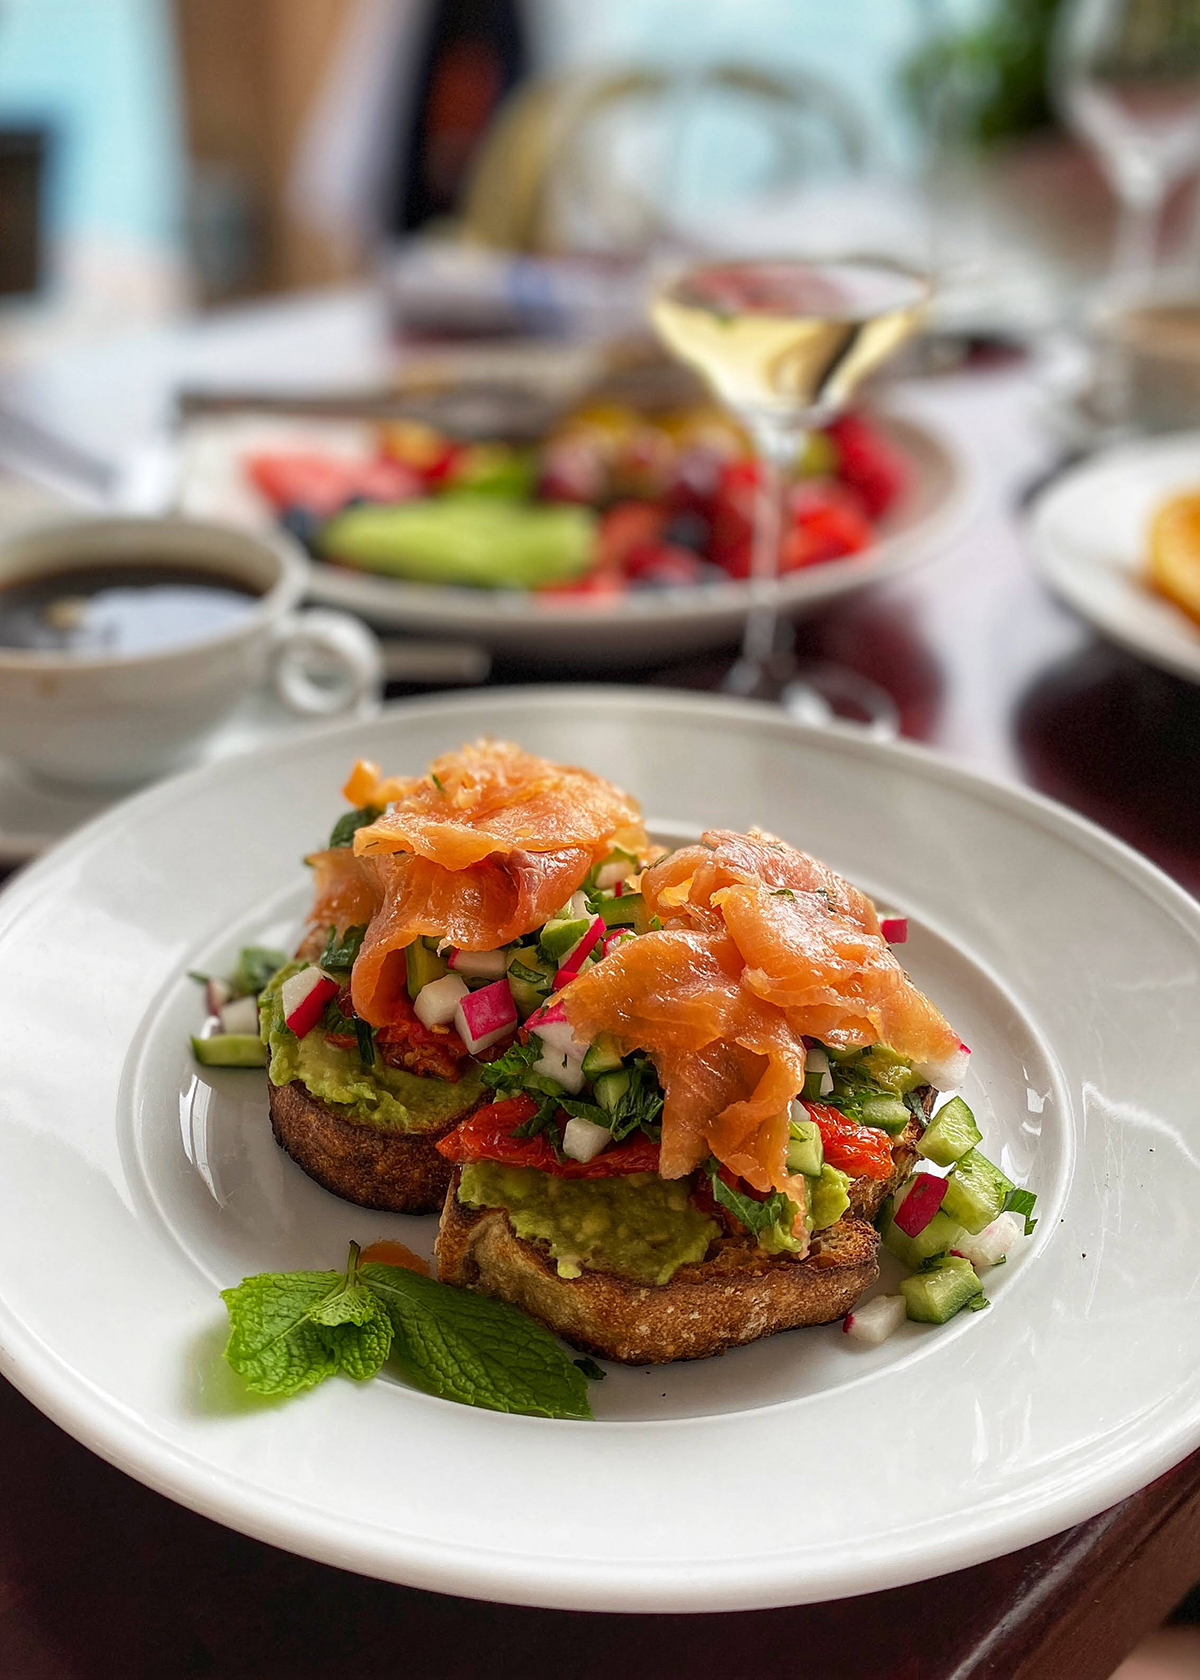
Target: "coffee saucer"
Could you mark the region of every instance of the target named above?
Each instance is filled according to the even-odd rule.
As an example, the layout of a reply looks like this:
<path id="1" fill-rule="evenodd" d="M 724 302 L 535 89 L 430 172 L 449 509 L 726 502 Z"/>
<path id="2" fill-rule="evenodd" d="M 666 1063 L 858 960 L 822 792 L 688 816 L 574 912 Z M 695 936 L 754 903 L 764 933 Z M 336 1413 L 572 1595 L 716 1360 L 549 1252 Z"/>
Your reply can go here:
<path id="1" fill-rule="evenodd" d="M 34 779 L 12 761 L 0 758 L 0 869 L 16 866 L 39 856 L 64 837 L 138 788 L 75 788 Z M 253 693 L 207 741 L 186 769 L 228 758 L 313 728 L 317 720 L 288 709 L 271 690 L 264 688 Z M 376 697 L 363 700 L 355 713 L 364 719 L 374 716 L 381 704 Z"/>

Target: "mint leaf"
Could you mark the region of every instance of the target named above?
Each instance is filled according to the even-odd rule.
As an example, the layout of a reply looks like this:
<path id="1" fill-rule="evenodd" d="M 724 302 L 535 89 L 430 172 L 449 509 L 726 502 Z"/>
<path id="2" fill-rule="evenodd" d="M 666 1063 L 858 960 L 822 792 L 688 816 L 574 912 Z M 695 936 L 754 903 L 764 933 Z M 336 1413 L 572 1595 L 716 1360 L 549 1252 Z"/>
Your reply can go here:
<path id="1" fill-rule="evenodd" d="M 525 1044 L 514 1042 L 504 1054 L 491 1063 L 482 1065 L 480 1069 L 480 1077 L 484 1085 L 503 1096 L 514 1095 L 525 1088 L 527 1070 L 542 1056 L 542 1044 L 535 1032 Z"/>
<path id="2" fill-rule="evenodd" d="M 440 1397 L 492 1410 L 560 1418 L 591 1418 L 586 1379 L 552 1335 L 519 1309 L 479 1294 L 445 1284 L 405 1269 L 371 1261 L 358 1274 L 386 1310 L 394 1333 L 393 1354 L 405 1374 L 420 1386 Z"/>
<path id="3" fill-rule="evenodd" d="M 375 1375 L 389 1353 L 392 1340 L 391 1321 L 373 1294 L 360 1280 L 357 1246 L 352 1244 L 346 1272 L 260 1273 L 221 1293 L 230 1315 L 231 1333 L 224 1356 L 256 1393 L 289 1397 L 313 1386 L 340 1370 L 360 1381 Z"/>
<path id="4" fill-rule="evenodd" d="M 382 813 L 382 807 L 368 806 L 345 812 L 335 823 L 328 842 L 328 849 L 337 849 L 352 846 L 354 836 L 358 829 L 375 821 Z"/>
<path id="5" fill-rule="evenodd" d="M 795 1213 L 794 1204 L 781 1192 L 775 1191 L 762 1201 L 736 1191 L 719 1176 L 718 1164 L 711 1157 L 707 1165 L 714 1198 L 755 1235 L 759 1236 L 775 1225 L 786 1224 L 789 1229 Z"/>

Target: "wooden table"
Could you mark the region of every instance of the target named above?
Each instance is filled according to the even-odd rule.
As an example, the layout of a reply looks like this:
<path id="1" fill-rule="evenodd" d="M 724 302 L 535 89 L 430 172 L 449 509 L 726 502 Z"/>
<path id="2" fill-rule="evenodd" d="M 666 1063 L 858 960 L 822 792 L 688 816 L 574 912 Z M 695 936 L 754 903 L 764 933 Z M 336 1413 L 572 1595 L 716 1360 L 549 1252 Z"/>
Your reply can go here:
<path id="1" fill-rule="evenodd" d="M 937 1581 L 836 1604 L 711 1617 L 579 1615 L 472 1603 L 369 1581 L 268 1548 L 179 1508 L 102 1463 L 48 1422 L 11 1389 L 0 1388 L 3 1478 L 0 1484 L 0 1675 L 7 1680 L 161 1680 L 288 1680 L 339 1674 L 589 1680 L 759 1677 L 771 1673 L 836 1680 L 1102 1680 L 1200 1577 L 1200 1453 L 1116 1509 L 1046 1543 Z M 1029 375 L 1013 370 L 977 374 L 914 391 L 913 401 L 952 429 L 983 474 L 977 521 L 955 550 L 906 580 L 826 612 L 799 631 L 801 654 L 857 667 L 893 693 L 906 732 L 990 773 L 1026 781 L 1090 816 L 1149 855 L 1193 890 L 1200 889 L 1200 693 L 1101 644 L 1047 598 L 1032 573 L 1014 514 L 1018 493 L 1052 458 L 1053 448 L 1032 420 Z M 647 674 L 648 681 L 711 687 L 726 661 L 705 658 Z M 499 671 L 501 679 L 530 680 L 520 668 Z"/>

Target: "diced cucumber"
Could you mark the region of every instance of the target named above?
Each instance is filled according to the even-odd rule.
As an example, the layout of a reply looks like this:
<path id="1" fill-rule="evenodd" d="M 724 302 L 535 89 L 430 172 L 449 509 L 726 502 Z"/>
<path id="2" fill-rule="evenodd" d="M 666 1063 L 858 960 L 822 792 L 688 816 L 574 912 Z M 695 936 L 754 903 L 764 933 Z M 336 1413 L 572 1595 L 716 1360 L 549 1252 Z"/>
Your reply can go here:
<path id="1" fill-rule="evenodd" d="M 910 1063 L 885 1046 L 877 1045 L 865 1053 L 860 1066 L 878 1085 L 902 1097 L 922 1084 L 922 1079 Z"/>
<path id="2" fill-rule="evenodd" d="M 195 1060 L 203 1066 L 234 1068 L 266 1067 L 268 1058 L 266 1047 L 258 1035 L 242 1034 L 217 1034 L 207 1038 L 191 1037 L 191 1044 Z"/>
<path id="3" fill-rule="evenodd" d="M 941 1166 L 950 1166 L 961 1159 L 979 1143 L 982 1135 L 971 1110 L 959 1095 L 949 1101 L 933 1116 L 917 1146 L 918 1153 Z"/>
<path id="4" fill-rule="evenodd" d="M 597 902 L 597 912 L 602 918 L 608 928 L 637 925 L 644 911 L 644 897 L 640 894 L 624 894 L 618 897 L 605 898 Z"/>
<path id="5" fill-rule="evenodd" d="M 848 1063 L 856 1061 L 863 1054 L 861 1046 L 836 1047 L 825 1044 L 823 1047 L 827 1056 L 831 1063 Z"/>
<path id="6" fill-rule="evenodd" d="M 1002 1171 L 973 1147 L 955 1165 L 948 1179 L 942 1210 L 971 1234 L 977 1235 L 1003 1211 L 1005 1199 L 1014 1186 Z"/>
<path id="7" fill-rule="evenodd" d="M 807 1179 L 808 1199 L 808 1211 L 814 1231 L 825 1229 L 838 1222 L 849 1206 L 849 1175 L 824 1163 L 821 1168 L 820 1175 Z"/>
<path id="8" fill-rule="evenodd" d="M 572 947 L 582 939 L 590 924 L 589 919 L 585 918 L 555 919 L 547 923 L 542 931 L 539 942 L 540 951 L 548 959 L 556 963 L 562 959 Z"/>
<path id="9" fill-rule="evenodd" d="M 618 1070 L 622 1065 L 622 1058 L 615 1038 L 610 1034 L 601 1032 L 592 1042 L 582 1060 L 582 1070 L 586 1078 L 593 1079 L 600 1075 Z"/>
<path id="10" fill-rule="evenodd" d="M 615 1113 L 621 1099 L 628 1089 L 631 1081 L 630 1070 L 622 1068 L 615 1071 L 603 1073 L 596 1077 L 593 1087 L 593 1095 L 596 1103 L 609 1114 Z"/>
<path id="11" fill-rule="evenodd" d="M 809 1177 L 819 1177 L 824 1160 L 823 1144 L 819 1128 L 813 1120 L 792 1120 L 789 1127 L 790 1137 L 787 1152 L 787 1164 L 789 1171 L 801 1173 Z"/>
<path id="12" fill-rule="evenodd" d="M 884 1246 L 905 1265 L 914 1269 L 928 1258 L 958 1246 L 958 1240 L 966 1234 L 962 1226 L 948 1216 L 943 1205 L 924 1229 L 915 1237 L 909 1237 L 894 1224 L 894 1198 L 888 1198 L 879 1224 Z"/>
<path id="13" fill-rule="evenodd" d="M 904 1130 L 912 1114 L 901 1097 L 882 1093 L 878 1095 L 867 1095 L 859 1098 L 857 1104 L 858 1113 L 862 1124 L 886 1131 L 890 1134 L 898 1134 Z"/>
<path id="14" fill-rule="evenodd" d="M 405 948 L 407 987 L 410 999 L 415 1000 L 424 986 L 445 976 L 450 971 L 446 959 L 438 955 L 435 949 L 430 949 L 424 939 L 418 939 Z"/>
<path id="15" fill-rule="evenodd" d="M 968 1260 L 952 1255 L 945 1255 L 929 1262 L 925 1268 L 901 1280 L 899 1287 L 905 1299 L 908 1318 L 913 1321 L 937 1324 L 944 1324 L 959 1311 L 984 1295 L 977 1276 Z"/>
<path id="16" fill-rule="evenodd" d="M 510 953 L 507 974 L 511 991 L 519 1012 L 523 1018 L 532 1014 L 550 995 L 555 970 L 553 965 L 540 954 L 537 946 L 532 944 L 516 948 Z"/>

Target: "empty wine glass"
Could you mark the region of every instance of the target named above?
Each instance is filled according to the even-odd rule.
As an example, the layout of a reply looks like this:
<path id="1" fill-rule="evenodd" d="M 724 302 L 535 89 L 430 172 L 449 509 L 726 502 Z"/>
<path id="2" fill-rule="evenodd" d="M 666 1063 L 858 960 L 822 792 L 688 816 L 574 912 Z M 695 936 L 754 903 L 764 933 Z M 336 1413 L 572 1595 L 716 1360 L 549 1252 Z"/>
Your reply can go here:
<path id="1" fill-rule="evenodd" d="M 1052 56 L 1052 77 L 1055 96 L 1068 122 L 1096 151 L 1122 207 L 1112 261 L 1112 280 L 1122 285 L 1148 273 L 1153 268 L 1159 220 L 1167 192 L 1200 162 L 1200 0 L 1066 0 L 1056 31 Z"/>
<path id="2" fill-rule="evenodd" d="M 669 348 L 698 371 L 751 435 L 761 465 L 751 558 L 750 599 L 741 657 L 725 681 L 727 689 L 749 696 L 774 699 L 794 669 L 792 655 L 778 648 L 777 590 L 785 492 L 807 431 L 832 419 L 847 403 L 862 380 L 908 337 L 923 314 L 930 293 L 927 279 L 885 259 L 800 260 L 790 259 L 708 262 L 664 283 L 652 302 L 653 321 Z"/>

